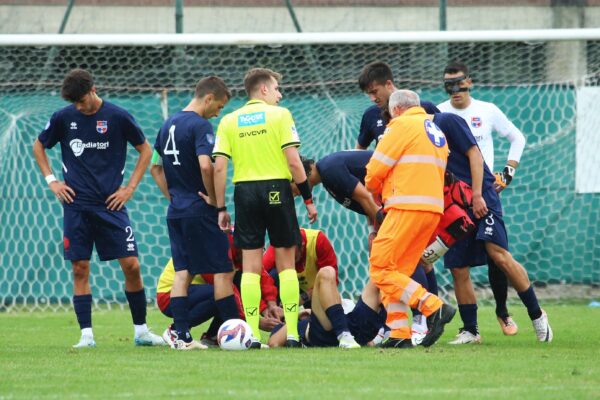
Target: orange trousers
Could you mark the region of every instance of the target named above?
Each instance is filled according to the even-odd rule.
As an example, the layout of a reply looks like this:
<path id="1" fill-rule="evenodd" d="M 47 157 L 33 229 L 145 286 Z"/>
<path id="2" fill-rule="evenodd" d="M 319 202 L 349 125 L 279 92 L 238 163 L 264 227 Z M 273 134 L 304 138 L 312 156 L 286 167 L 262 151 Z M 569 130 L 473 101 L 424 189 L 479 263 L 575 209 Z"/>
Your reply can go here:
<path id="1" fill-rule="evenodd" d="M 373 242 L 370 258 L 370 278 L 380 290 L 383 304 L 387 311 L 387 325 L 391 328 L 391 338 L 409 339 L 411 335 L 410 325 L 408 321 L 409 308 L 416 308 L 427 317 L 442 306 L 443 302 L 436 296 L 428 292 L 418 283 L 410 278 L 414 272 L 421 256 L 440 220 L 441 215 L 434 212 L 390 209 Z"/>

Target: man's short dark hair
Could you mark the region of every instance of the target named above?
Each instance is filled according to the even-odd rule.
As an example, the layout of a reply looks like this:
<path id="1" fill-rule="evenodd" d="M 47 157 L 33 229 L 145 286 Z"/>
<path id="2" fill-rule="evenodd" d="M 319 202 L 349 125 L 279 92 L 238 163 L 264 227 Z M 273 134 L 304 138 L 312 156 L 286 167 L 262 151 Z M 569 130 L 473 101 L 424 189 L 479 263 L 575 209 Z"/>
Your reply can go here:
<path id="1" fill-rule="evenodd" d="M 447 64 L 447 65 L 444 70 L 444 74 L 456 74 L 462 72 L 467 78 L 469 75 L 469 70 L 466 64 L 463 63 L 458 61 L 452 61 Z"/>
<path id="2" fill-rule="evenodd" d="M 307 178 L 310 176 L 312 170 L 312 166 L 315 164 L 315 160 L 314 159 L 310 159 L 306 157 L 302 156 L 300 156 L 301 161 L 305 171 Z"/>
<path id="3" fill-rule="evenodd" d="M 228 101 L 231 97 L 231 93 L 224 81 L 220 77 L 216 76 L 211 76 L 201 79 L 197 84 L 195 90 L 195 98 L 202 98 L 209 94 L 213 94 L 216 99 L 222 99 L 226 97 Z"/>
<path id="4" fill-rule="evenodd" d="M 78 102 L 87 94 L 91 91 L 94 85 L 93 77 L 88 71 L 81 69 L 72 69 L 65 77 L 61 89 L 61 97 L 65 100 L 72 103 Z"/>
<path id="5" fill-rule="evenodd" d="M 388 64 L 383 62 L 378 61 L 366 65 L 363 69 L 358 79 L 358 84 L 360 88 L 363 92 L 367 91 L 369 86 L 373 83 L 381 84 L 381 85 L 385 84 L 389 79 L 393 84 L 393 74 L 391 69 Z"/>
<path id="6" fill-rule="evenodd" d="M 247 95 L 250 96 L 253 94 L 260 85 L 271 81 L 273 77 L 277 82 L 281 82 L 282 75 L 269 69 L 263 68 L 254 68 L 249 70 L 246 74 L 244 78 L 244 85 Z"/>

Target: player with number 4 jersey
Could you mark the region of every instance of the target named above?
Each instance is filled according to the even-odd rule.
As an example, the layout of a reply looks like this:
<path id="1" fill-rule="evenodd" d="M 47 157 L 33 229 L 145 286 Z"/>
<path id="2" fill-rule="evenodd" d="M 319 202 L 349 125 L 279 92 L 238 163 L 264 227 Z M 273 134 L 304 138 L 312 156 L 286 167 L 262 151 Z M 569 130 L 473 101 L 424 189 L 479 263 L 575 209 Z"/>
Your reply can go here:
<path id="1" fill-rule="evenodd" d="M 168 118 L 158 133 L 154 148 L 162 160 L 162 165 L 154 161 L 151 171 L 160 189 L 170 201 L 167 216 L 167 222 L 175 275 L 170 297 L 170 305 L 175 327 L 171 347 L 178 350 L 192 350 L 206 347 L 192 339 L 190 332 L 188 289 L 193 277 L 198 274 L 214 274 L 214 294 L 216 306 L 222 321 L 239 317 L 233 290 L 233 267 L 228 255 L 229 245 L 228 236 L 218 228 L 211 153 L 214 145 L 214 135 L 212 127 L 207 119 L 217 116 L 231 96 L 226 84 L 218 77 L 212 76 L 200 80 L 196 86 L 195 95 L 186 108 Z"/>

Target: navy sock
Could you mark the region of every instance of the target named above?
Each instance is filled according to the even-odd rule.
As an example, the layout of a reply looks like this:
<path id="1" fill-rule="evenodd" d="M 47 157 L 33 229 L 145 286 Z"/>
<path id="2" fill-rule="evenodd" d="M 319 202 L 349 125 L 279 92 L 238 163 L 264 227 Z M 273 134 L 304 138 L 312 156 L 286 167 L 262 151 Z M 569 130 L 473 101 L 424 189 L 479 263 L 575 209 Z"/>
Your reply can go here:
<path id="1" fill-rule="evenodd" d="M 496 316 L 505 318 L 509 316 L 507 308 L 507 302 L 508 280 L 503 271 L 490 259 L 488 262 L 488 275 L 489 281 L 496 303 Z"/>
<path id="2" fill-rule="evenodd" d="M 141 289 L 140 291 L 135 292 L 131 292 L 125 291 L 126 297 L 128 302 L 132 317 L 134 325 L 142 325 L 146 323 L 146 299 L 145 290 Z"/>
<path id="3" fill-rule="evenodd" d="M 189 342 L 193 339 L 189 331 L 188 310 L 188 300 L 187 296 L 182 296 L 180 297 L 171 297 L 170 301 L 170 305 L 173 316 L 174 323 L 179 339 Z"/>
<path id="4" fill-rule="evenodd" d="M 518 292 L 518 294 L 521 299 L 523 303 L 527 308 L 528 313 L 529 317 L 533 320 L 538 318 L 543 314 L 540 307 L 535 293 L 531 284 L 528 289 L 522 292 Z"/>
<path id="5" fill-rule="evenodd" d="M 464 325 L 464 329 L 470 332 L 475 335 L 478 334 L 477 311 L 478 307 L 477 304 L 459 304 L 458 306 L 460 315 Z"/>
<path id="6" fill-rule="evenodd" d="M 92 326 L 91 316 L 92 312 L 92 296 L 93 295 L 89 294 L 84 295 L 73 295 L 73 302 L 74 308 L 80 328 L 81 329 L 87 328 L 91 328 Z"/>
<path id="7" fill-rule="evenodd" d="M 426 273 L 426 276 L 428 284 L 428 291 L 434 295 L 438 295 L 438 288 L 435 270 L 433 267 L 430 272 Z"/>
<path id="8" fill-rule="evenodd" d="M 217 316 L 215 317 L 214 317 L 206 333 L 210 338 L 217 336 L 219 327 L 222 325 L 223 321 Z"/>
<path id="9" fill-rule="evenodd" d="M 414 272 L 413 273 L 410 278 L 417 282 L 427 290 L 429 291 L 428 282 L 425 272 L 422 266 L 418 265 Z"/>
<path id="10" fill-rule="evenodd" d="M 238 307 L 234 295 L 231 295 L 224 298 L 216 300 L 216 306 L 218 310 L 220 316 L 223 321 L 226 321 L 230 319 L 234 319 L 239 318 Z"/>
<path id="11" fill-rule="evenodd" d="M 214 300 L 210 299 L 211 300 L 206 300 L 193 305 L 188 312 L 188 322 L 190 328 L 197 326 L 207 321 L 215 315 L 217 311 Z M 191 300 L 188 296 L 188 304 L 190 300 Z"/>
<path id="12" fill-rule="evenodd" d="M 334 330 L 337 336 L 341 335 L 345 331 L 349 331 L 345 314 L 343 308 L 340 304 L 334 304 L 324 311 L 332 324 Z"/>

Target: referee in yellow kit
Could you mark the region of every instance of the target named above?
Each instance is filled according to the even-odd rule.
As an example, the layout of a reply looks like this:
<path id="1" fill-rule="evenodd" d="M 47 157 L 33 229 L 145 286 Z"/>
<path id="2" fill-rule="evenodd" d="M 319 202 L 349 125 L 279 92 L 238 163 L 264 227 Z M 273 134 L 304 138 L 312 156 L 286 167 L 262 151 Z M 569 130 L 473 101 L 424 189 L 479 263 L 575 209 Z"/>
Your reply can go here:
<path id="1" fill-rule="evenodd" d="M 281 300 L 288 329 L 287 347 L 300 347 L 297 327 L 299 292 L 299 286 L 294 264 L 294 250 L 300 235 L 290 183 L 292 177 L 301 192 L 311 224 L 317 219 L 317 212 L 312 200 L 311 191 L 297 148 L 301 145 L 291 113 L 285 108 L 277 106 L 282 97 L 279 88 L 280 74 L 268 69 L 256 68 L 249 70 L 244 79 L 244 84 L 249 100 L 243 107 L 223 117 L 219 125 L 213 154 L 215 161 L 214 180 L 220 229 L 229 229 L 230 216 L 225 205 L 226 180 L 228 160 L 232 158 L 234 170 L 233 181 L 235 185 L 234 196 L 235 216 L 234 245 L 242 250 L 243 262 L 243 272 L 241 280 L 241 293 L 246 319 L 256 336 L 251 348 L 261 348 L 259 333 L 259 304 L 261 296 L 260 279 L 265 232 L 268 231 L 270 242 L 276 250 L 276 264 L 279 274 Z"/>

